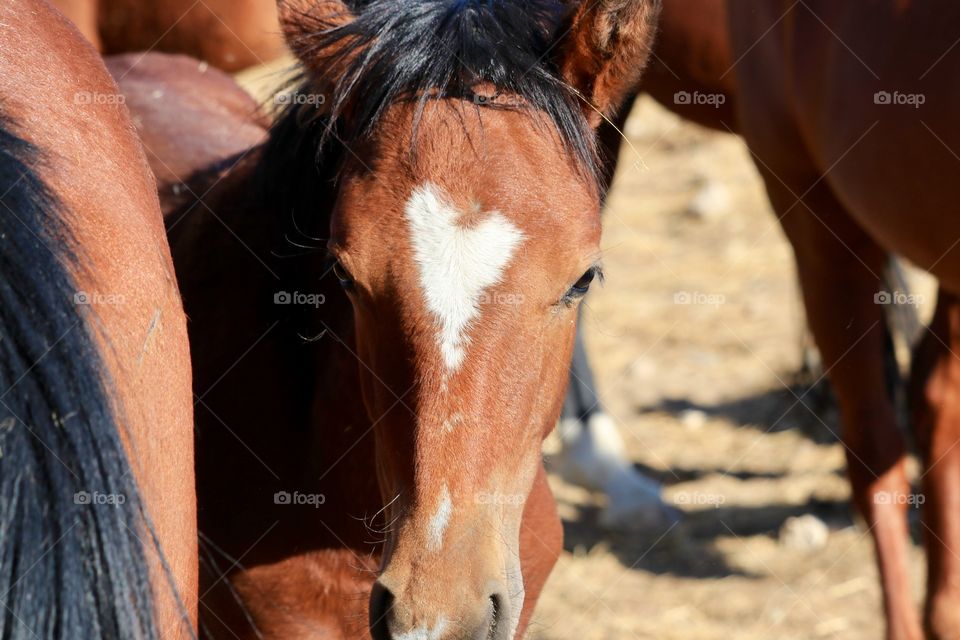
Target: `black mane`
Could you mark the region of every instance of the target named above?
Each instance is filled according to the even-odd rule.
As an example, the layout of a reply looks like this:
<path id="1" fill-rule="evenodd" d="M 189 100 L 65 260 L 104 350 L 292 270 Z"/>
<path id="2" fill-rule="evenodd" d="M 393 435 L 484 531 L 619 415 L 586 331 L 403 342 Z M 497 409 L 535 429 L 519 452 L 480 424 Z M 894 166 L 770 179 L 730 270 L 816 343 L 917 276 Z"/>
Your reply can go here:
<path id="1" fill-rule="evenodd" d="M 152 525 L 148 519 L 121 439 L 122 415 L 100 348 L 92 312 L 84 304 L 73 275 L 84 271 L 83 256 L 66 223 L 70 211 L 47 186 L 39 172 L 45 163 L 45 153 L 21 137 L 8 117 L 0 112 L 0 289 L 0 595 L 0 637 L 14 639 L 127 638 L 145 640 L 162 637 L 154 616 L 154 597 L 147 550 L 159 550 Z M 121 506 L 92 502 L 97 493 L 125 497 Z M 165 578 L 172 578 L 161 553 Z"/>
<path id="2" fill-rule="evenodd" d="M 471 99 L 481 108 L 507 108 L 545 113 L 578 165 L 590 177 L 596 176 L 596 138 L 584 118 L 577 93 L 561 79 L 553 57 L 556 32 L 565 24 L 569 4 L 558 0 L 368 0 L 352 2 L 355 19 L 340 27 L 329 27 L 334 16 L 301 15 L 305 34 L 292 44 L 308 62 L 309 71 L 299 87 L 302 95 L 317 94 L 319 87 L 329 87 L 330 94 L 323 94 L 324 105 L 318 109 L 314 104 L 293 104 L 279 117 L 303 124 L 313 119 L 310 113 L 324 112 L 315 154 L 333 137 L 348 147 L 370 136 L 391 104 L 408 99 L 418 102 L 412 124 L 415 129 L 428 101 L 439 96 Z M 508 99 L 493 104 L 473 94 L 477 86 L 489 86 Z"/>

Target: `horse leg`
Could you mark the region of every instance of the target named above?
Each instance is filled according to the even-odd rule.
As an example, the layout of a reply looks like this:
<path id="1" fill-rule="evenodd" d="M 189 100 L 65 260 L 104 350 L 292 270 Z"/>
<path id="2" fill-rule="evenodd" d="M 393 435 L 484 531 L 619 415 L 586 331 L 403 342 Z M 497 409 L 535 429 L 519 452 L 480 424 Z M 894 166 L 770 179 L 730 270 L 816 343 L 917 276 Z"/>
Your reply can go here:
<path id="1" fill-rule="evenodd" d="M 809 186 L 801 183 L 788 190 L 771 172 L 762 170 L 770 196 L 793 247 L 809 323 L 836 395 L 843 425 L 842 440 L 845 447 L 854 504 L 863 516 L 875 542 L 890 640 L 921 639 L 919 616 L 913 602 L 908 571 L 908 537 L 905 500 L 897 499 L 909 493 L 904 467 L 905 445 L 897 423 L 894 406 L 886 391 L 884 343 L 887 338 L 882 305 L 875 300 L 887 255 L 849 216 L 824 181 Z M 798 204 L 792 193 L 807 193 Z"/>
<path id="2" fill-rule="evenodd" d="M 638 472 L 628 460 L 623 439 L 613 418 L 604 410 L 596 392 L 594 379 L 583 341 L 582 322 L 578 322 L 569 384 L 558 430 L 562 446 L 558 459 L 558 470 L 567 482 L 607 495 L 608 503 L 599 518 L 603 526 L 614 528 L 640 528 L 661 527 L 676 520 L 676 515 L 662 503 L 660 485 Z"/>
<path id="3" fill-rule="evenodd" d="M 925 611 L 925 624 L 930 637 L 939 640 L 960 638 L 960 524 L 960 397 L 957 393 L 960 388 L 960 305 L 960 299 L 940 289 L 934 318 L 915 351 L 910 386 L 911 416 L 925 470 L 923 477 L 924 514 L 923 518 L 928 559 L 927 596 Z"/>

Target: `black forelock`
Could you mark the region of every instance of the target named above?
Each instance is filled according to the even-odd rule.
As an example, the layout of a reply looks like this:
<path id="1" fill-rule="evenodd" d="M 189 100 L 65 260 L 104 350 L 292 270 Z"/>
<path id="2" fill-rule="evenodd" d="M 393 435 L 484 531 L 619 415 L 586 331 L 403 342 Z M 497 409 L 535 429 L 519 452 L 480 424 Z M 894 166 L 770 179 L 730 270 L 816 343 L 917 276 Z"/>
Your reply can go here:
<path id="1" fill-rule="evenodd" d="M 596 139 L 584 116 L 576 91 L 561 79 L 555 60 L 556 32 L 564 23 L 570 4 L 557 0 L 357 0 L 349 3 L 356 17 L 343 26 L 328 28 L 330 16 L 302 15 L 307 35 L 300 39 L 301 57 L 307 57 L 308 73 L 301 87 L 301 93 L 324 91 L 324 125 L 317 144 L 321 147 L 333 136 L 347 146 L 370 137 L 391 105 L 400 101 L 416 101 L 412 125 L 415 131 L 427 102 L 438 97 L 459 97 L 476 102 L 479 108 L 506 108 L 531 111 L 531 116 L 546 115 L 577 164 L 588 176 L 596 176 Z M 303 123 L 316 106 L 293 104 L 282 117 Z M 473 94 L 477 87 L 489 86 L 508 99 L 491 104 Z M 542 118 L 532 117 L 530 122 L 542 122 Z M 325 77 L 322 71 L 328 69 L 331 77 Z"/>

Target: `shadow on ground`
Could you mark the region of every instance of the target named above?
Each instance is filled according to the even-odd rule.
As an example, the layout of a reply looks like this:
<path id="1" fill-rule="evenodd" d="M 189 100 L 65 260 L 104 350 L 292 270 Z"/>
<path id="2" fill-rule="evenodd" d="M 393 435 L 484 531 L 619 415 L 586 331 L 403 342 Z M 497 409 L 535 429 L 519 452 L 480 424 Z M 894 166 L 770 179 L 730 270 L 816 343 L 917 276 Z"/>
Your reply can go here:
<path id="1" fill-rule="evenodd" d="M 798 382 L 786 387 L 770 389 L 716 404 L 700 404 L 685 398 L 667 398 L 654 405 L 636 407 L 637 414 L 667 413 L 681 419 L 692 411 L 701 412 L 710 418 L 727 420 L 739 425 L 770 433 L 795 429 L 817 444 L 827 444 L 839 440 L 840 426 L 834 398 L 828 384 L 824 380 L 812 385 Z"/>
<path id="2" fill-rule="evenodd" d="M 791 517 L 813 514 L 828 524 L 831 529 L 840 529 L 853 525 L 849 502 L 812 500 L 804 504 L 791 505 L 735 506 L 684 512 L 682 521 L 669 529 L 644 532 L 617 532 L 604 530 L 598 523 L 599 508 L 595 507 L 579 507 L 577 519 L 564 521 L 564 549 L 571 553 L 588 553 L 600 545 L 614 555 L 623 566 L 633 570 L 684 577 L 703 578 L 720 578 L 732 576 L 754 577 L 742 570 L 728 566 L 714 547 L 718 538 L 763 535 L 775 536 L 784 522 Z"/>

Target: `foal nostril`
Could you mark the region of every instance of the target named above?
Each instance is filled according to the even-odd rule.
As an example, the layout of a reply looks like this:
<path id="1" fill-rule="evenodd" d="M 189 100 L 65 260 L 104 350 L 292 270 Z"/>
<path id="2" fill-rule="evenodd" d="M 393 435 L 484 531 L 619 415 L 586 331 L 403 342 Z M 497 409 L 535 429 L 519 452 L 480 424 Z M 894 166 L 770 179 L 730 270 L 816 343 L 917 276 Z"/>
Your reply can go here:
<path id="1" fill-rule="evenodd" d="M 372 588 L 369 607 L 369 622 L 370 630 L 373 640 L 392 640 L 392 636 L 389 630 L 389 615 L 394 602 L 394 597 L 391 591 L 378 582 Z"/>
<path id="2" fill-rule="evenodd" d="M 488 625 L 484 634 L 476 636 L 477 640 L 509 640 L 510 628 L 510 618 L 506 599 L 501 593 L 495 593 L 490 596 Z"/>
<path id="3" fill-rule="evenodd" d="M 447 629 L 447 633 L 454 633 L 443 637 L 458 640 L 510 640 L 511 619 L 507 598 L 501 593 L 497 592 L 488 597 L 486 607 L 486 613 L 479 620 L 475 617 L 478 612 L 475 608 L 467 618 L 473 620 L 474 627 L 470 624 L 461 626 L 459 630 Z M 393 593 L 380 582 L 376 582 L 371 591 L 369 606 L 369 626 L 372 640 L 396 640 L 394 634 L 397 633 L 394 607 L 396 603 Z M 403 637 L 407 637 L 407 633 L 402 633 Z"/>

